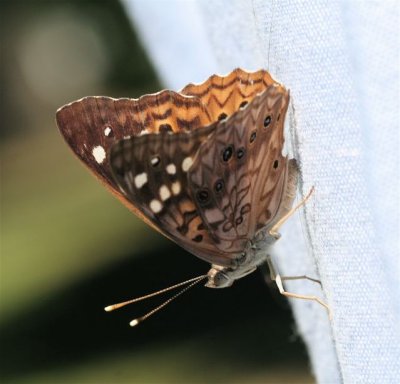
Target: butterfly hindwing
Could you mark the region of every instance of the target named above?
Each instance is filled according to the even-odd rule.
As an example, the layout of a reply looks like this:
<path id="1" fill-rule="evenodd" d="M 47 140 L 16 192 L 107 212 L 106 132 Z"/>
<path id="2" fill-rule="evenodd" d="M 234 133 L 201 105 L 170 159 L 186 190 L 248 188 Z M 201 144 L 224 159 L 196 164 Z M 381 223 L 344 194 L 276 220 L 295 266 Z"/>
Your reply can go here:
<path id="1" fill-rule="evenodd" d="M 230 116 L 241 107 L 252 101 L 255 96 L 263 92 L 266 88 L 274 83 L 274 81 L 266 70 L 261 70 L 254 72 L 247 72 L 237 68 L 226 76 L 213 75 L 202 84 L 190 84 L 183 88 L 179 93 L 199 98 L 209 113 L 213 121 L 221 120 L 225 117 Z"/>
<path id="2" fill-rule="evenodd" d="M 279 85 L 272 85 L 243 108 L 224 121 L 220 122 L 207 141 L 203 142 L 196 156 L 195 161 L 189 172 L 189 184 L 201 215 L 209 230 L 218 241 L 216 246 L 226 252 L 237 252 L 244 248 L 246 241 L 253 238 L 257 230 L 267 226 L 275 216 L 279 208 L 287 173 L 287 158 L 282 155 L 284 141 L 283 132 L 283 123 L 289 98 L 287 91 Z"/>

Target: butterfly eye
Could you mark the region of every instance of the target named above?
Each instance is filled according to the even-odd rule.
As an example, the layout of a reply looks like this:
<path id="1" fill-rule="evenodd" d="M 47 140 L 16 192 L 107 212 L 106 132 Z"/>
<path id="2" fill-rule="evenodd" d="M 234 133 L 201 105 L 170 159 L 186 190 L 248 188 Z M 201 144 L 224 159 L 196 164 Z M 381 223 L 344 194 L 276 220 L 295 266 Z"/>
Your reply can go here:
<path id="1" fill-rule="evenodd" d="M 267 128 L 270 124 L 272 119 L 270 115 L 269 115 L 265 118 L 264 123 L 264 127 Z"/>
<path id="2" fill-rule="evenodd" d="M 221 113 L 218 117 L 219 122 L 220 121 L 225 119 L 229 116 L 225 113 Z"/>
<path id="3" fill-rule="evenodd" d="M 213 278 L 215 286 L 218 287 L 225 287 L 230 285 L 231 283 L 229 278 L 222 272 L 217 272 L 219 273 L 215 274 L 214 278 Z"/>
<path id="4" fill-rule="evenodd" d="M 218 192 L 222 191 L 222 190 L 224 186 L 224 184 L 223 179 L 222 181 L 221 179 L 217 181 L 214 186 L 215 191 Z"/>
<path id="5" fill-rule="evenodd" d="M 199 203 L 203 204 L 207 202 L 209 198 L 209 193 L 206 189 L 202 189 L 197 192 L 196 197 L 199 202 Z"/>
<path id="6" fill-rule="evenodd" d="M 156 156 L 152 157 L 150 161 L 152 166 L 155 167 L 159 165 L 160 164 L 160 160 L 161 161 L 159 156 Z"/>
<path id="7" fill-rule="evenodd" d="M 276 169 L 278 167 L 279 163 L 278 159 L 277 161 L 276 159 L 273 164 L 273 168 Z"/>
<path id="8" fill-rule="evenodd" d="M 241 109 L 245 107 L 248 103 L 247 101 L 243 101 L 240 105 L 239 108 Z"/>
<path id="9" fill-rule="evenodd" d="M 243 157 L 244 157 L 245 153 L 245 149 L 242 147 L 243 148 L 239 148 L 237 152 L 237 158 L 240 159 Z"/>
<path id="10" fill-rule="evenodd" d="M 251 134 L 250 139 L 250 143 L 254 142 L 256 138 L 257 134 L 256 130 L 255 132 L 254 130 Z"/>
<path id="11" fill-rule="evenodd" d="M 223 152 L 222 157 L 224 162 L 225 162 L 229 161 L 233 154 L 233 146 L 231 145 L 227 147 L 226 147 Z"/>

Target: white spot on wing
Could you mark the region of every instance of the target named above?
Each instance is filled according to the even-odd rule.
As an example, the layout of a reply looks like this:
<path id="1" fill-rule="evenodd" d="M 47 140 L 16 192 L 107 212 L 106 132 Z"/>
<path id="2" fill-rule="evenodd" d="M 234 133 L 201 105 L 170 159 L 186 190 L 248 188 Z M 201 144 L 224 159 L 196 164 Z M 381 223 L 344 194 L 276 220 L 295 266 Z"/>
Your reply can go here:
<path id="1" fill-rule="evenodd" d="M 171 197 L 171 193 L 167 186 L 166 185 L 162 185 L 160 188 L 159 192 L 161 200 L 164 201 L 170 198 Z"/>
<path id="2" fill-rule="evenodd" d="M 104 161 L 106 157 L 106 153 L 103 147 L 101 146 L 97 146 L 93 148 L 92 153 L 97 163 L 100 164 Z"/>
<path id="3" fill-rule="evenodd" d="M 108 137 L 111 133 L 112 131 L 110 127 L 106 127 L 104 130 L 104 132 L 105 136 L 106 136 Z"/>
<path id="4" fill-rule="evenodd" d="M 150 203 L 150 209 L 155 213 L 159 213 L 162 209 L 163 206 L 159 200 L 153 199 Z"/>
<path id="5" fill-rule="evenodd" d="M 167 173 L 171 175 L 174 175 L 176 172 L 176 167 L 175 165 L 171 163 L 172 164 L 168 164 L 166 168 Z"/>
<path id="6" fill-rule="evenodd" d="M 147 183 L 148 180 L 147 175 L 147 174 L 143 172 L 143 173 L 136 175 L 134 181 L 136 188 L 140 189 L 143 185 Z"/>
<path id="7" fill-rule="evenodd" d="M 151 162 L 150 160 L 152 166 L 156 166 L 160 163 L 160 159 L 159 156 L 154 156 L 151 160 Z"/>
<path id="8" fill-rule="evenodd" d="M 174 182 L 172 185 L 172 191 L 174 195 L 178 195 L 180 193 L 181 189 L 181 187 L 180 182 Z"/>
<path id="9" fill-rule="evenodd" d="M 193 163 L 193 161 L 191 157 L 187 157 L 183 160 L 182 165 L 182 170 L 185 172 L 187 172 L 190 168 Z"/>

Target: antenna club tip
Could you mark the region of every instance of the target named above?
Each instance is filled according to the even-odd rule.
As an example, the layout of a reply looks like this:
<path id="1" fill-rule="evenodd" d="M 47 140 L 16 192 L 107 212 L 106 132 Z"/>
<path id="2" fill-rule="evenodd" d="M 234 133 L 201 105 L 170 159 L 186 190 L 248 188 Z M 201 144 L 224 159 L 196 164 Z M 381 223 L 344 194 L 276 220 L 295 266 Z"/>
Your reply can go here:
<path id="1" fill-rule="evenodd" d="M 138 323 L 139 325 L 139 320 L 137 319 L 132 320 L 129 324 L 132 328 L 133 327 L 137 325 Z"/>
<path id="2" fill-rule="evenodd" d="M 107 312 L 111 312 L 114 308 L 114 306 L 112 305 L 108 306 L 107 306 L 103 309 Z"/>

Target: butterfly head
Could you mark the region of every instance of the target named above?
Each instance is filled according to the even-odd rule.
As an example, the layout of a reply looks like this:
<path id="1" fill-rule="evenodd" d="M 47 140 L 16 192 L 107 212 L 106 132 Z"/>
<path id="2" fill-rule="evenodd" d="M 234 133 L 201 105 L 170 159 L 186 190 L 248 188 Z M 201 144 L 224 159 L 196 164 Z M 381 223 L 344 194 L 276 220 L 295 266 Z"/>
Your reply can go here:
<path id="1" fill-rule="evenodd" d="M 209 271 L 207 275 L 208 276 L 208 280 L 205 286 L 211 288 L 223 288 L 228 287 L 232 285 L 234 281 L 229 275 L 229 271 L 226 267 L 222 267 L 217 265 L 213 265 L 211 269 Z"/>
<path id="2" fill-rule="evenodd" d="M 260 257 L 264 259 L 264 252 L 260 253 L 258 249 L 254 247 L 251 241 L 248 241 L 247 245 L 243 251 L 235 261 L 233 266 L 226 267 L 214 264 L 207 274 L 208 280 L 205 286 L 211 288 L 223 288 L 230 287 L 234 281 L 243 277 L 251 273 L 256 270 L 257 266 L 260 262 Z"/>

